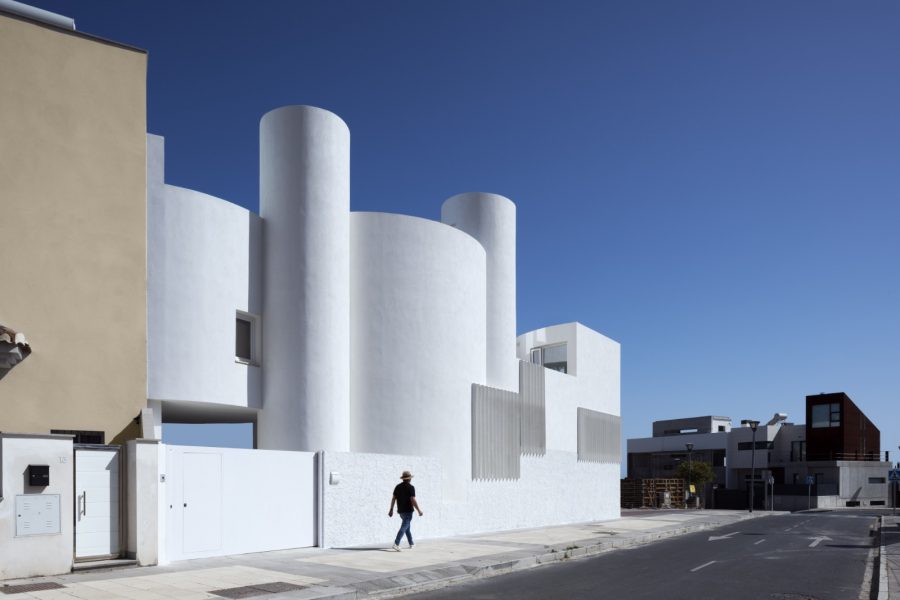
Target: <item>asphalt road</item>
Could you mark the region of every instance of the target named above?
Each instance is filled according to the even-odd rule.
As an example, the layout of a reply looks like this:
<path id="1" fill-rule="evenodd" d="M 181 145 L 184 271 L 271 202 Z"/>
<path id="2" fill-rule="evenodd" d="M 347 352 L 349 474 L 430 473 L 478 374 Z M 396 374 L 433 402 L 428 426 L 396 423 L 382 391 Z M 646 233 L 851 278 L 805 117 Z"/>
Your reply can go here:
<path id="1" fill-rule="evenodd" d="M 594 557 L 546 566 L 411 596 L 419 600 L 568 599 L 596 599 L 600 598 L 670 600 L 684 599 L 725 600 L 849 600 L 868 599 L 868 590 L 862 590 L 869 553 L 875 542 L 869 532 L 877 517 L 863 512 L 836 512 L 805 513 L 759 518 L 714 530 L 691 534 L 632 549 L 612 552 Z"/>

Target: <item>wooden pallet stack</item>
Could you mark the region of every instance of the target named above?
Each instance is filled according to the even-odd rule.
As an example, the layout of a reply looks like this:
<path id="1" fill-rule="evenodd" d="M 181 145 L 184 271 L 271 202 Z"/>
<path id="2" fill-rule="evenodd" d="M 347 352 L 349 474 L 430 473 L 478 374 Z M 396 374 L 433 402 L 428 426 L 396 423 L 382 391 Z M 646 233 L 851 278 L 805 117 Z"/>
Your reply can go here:
<path id="1" fill-rule="evenodd" d="M 621 481 L 621 508 L 685 508 L 685 482 L 681 479 L 661 478 L 657 479 L 625 479 Z M 666 497 L 670 503 L 666 505 Z"/>

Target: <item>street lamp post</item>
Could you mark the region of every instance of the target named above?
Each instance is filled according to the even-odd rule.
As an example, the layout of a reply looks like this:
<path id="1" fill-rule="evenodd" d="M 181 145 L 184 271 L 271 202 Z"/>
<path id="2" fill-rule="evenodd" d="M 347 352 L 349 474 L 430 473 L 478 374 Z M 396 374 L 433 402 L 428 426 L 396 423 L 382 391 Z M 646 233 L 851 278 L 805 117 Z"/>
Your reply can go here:
<path id="1" fill-rule="evenodd" d="M 689 500 L 693 501 L 693 494 L 690 487 L 693 483 L 692 474 L 692 452 L 694 447 L 694 443 L 686 443 L 686 447 L 688 451 L 689 455 L 689 479 L 688 483 L 689 495 Z"/>
<path id="2" fill-rule="evenodd" d="M 759 425 L 759 421 L 755 420 L 742 420 L 740 424 L 749 426 L 752 432 L 751 457 L 751 467 L 750 490 L 750 501 L 749 512 L 753 513 L 755 478 L 755 459 L 756 447 L 755 438 L 757 429 Z"/>

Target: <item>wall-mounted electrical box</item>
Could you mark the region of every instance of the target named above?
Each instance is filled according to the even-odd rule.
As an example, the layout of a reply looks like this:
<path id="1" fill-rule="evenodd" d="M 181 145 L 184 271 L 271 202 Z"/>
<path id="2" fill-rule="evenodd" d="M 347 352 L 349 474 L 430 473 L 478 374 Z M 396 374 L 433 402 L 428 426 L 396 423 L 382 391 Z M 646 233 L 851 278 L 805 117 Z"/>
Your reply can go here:
<path id="1" fill-rule="evenodd" d="M 60 494 L 29 494 L 16 496 L 16 536 L 60 534 Z"/>
<path id="2" fill-rule="evenodd" d="M 49 477 L 49 465 L 29 465 L 28 470 L 29 486 L 39 486 L 44 487 L 49 486 L 50 482 Z"/>

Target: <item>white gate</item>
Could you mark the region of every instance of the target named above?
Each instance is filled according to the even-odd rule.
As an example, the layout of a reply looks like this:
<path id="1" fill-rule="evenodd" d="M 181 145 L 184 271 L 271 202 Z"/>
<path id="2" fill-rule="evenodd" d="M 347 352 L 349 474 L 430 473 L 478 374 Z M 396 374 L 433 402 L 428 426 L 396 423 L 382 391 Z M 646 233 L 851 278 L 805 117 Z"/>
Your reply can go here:
<path id="1" fill-rule="evenodd" d="M 122 464 L 119 446 L 81 446 L 75 445 L 75 559 L 80 560 L 118 557 L 121 551 L 120 470 Z"/>
<path id="2" fill-rule="evenodd" d="M 166 504 L 166 560 L 176 560 L 313 546 L 315 542 L 315 453 L 178 446 L 166 446 L 165 484 Z"/>
<path id="3" fill-rule="evenodd" d="M 220 454 L 204 452 L 186 452 L 182 454 L 183 524 L 183 548 L 185 553 L 216 551 L 221 548 L 222 528 L 222 501 L 221 476 L 222 458 Z"/>

